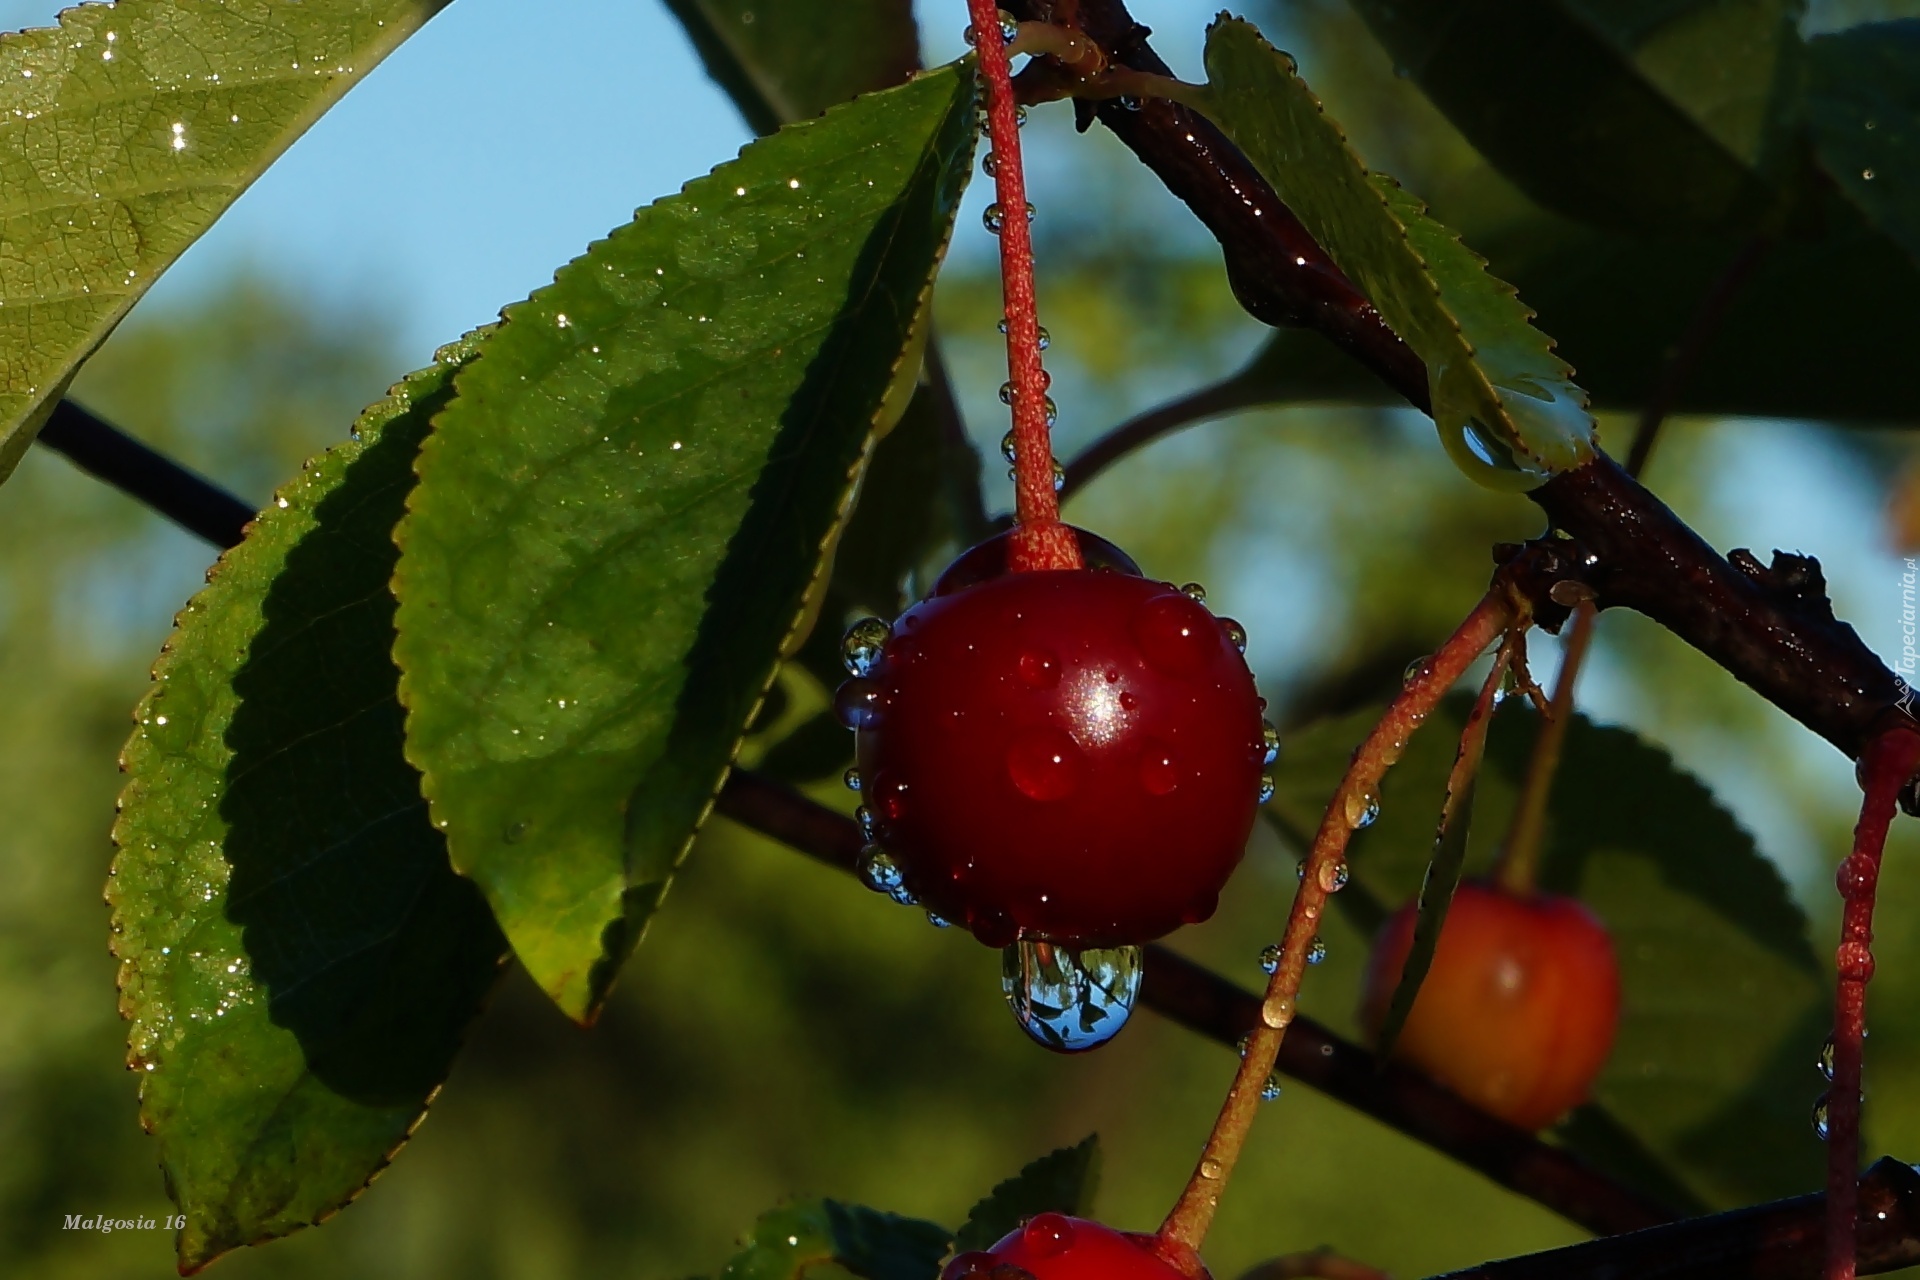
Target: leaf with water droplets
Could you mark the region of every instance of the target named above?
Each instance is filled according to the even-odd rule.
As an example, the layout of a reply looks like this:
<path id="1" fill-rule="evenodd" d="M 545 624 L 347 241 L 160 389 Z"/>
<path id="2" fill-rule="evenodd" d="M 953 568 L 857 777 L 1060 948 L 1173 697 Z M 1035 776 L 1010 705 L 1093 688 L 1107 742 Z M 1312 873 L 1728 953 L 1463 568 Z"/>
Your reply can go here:
<path id="1" fill-rule="evenodd" d="M 1205 107 L 1394 329 L 1426 362 L 1434 416 L 1450 454 L 1468 475 L 1497 488 L 1530 488 L 1595 456 L 1594 425 L 1583 393 L 1510 286 L 1487 273 L 1484 262 L 1389 177 L 1369 173 L 1286 57 L 1243 20 L 1222 17 L 1209 29 Z"/>
<path id="2" fill-rule="evenodd" d="M 115 5 L 86 4 L 60 14 L 60 26 L 0 35 L 0 213 L 0 477 L 9 475 L 73 374 L 153 282 L 281 152 L 367 72 L 444 5 L 445 0 L 307 0 L 297 5 L 258 0 L 123 0 Z"/>
<path id="3" fill-rule="evenodd" d="M 909 0 L 744 0 L 667 0 L 668 6 L 682 24 L 711 77 L 728 93 L 754 132 L 767 135 L 783 125 L 807 119 L 856 95 L 893 86 L 905 80 L 919 65 L 918 32 Z"/>
<path id="4" fill-rule="evenodd" d="M 647 209 L 557 273 L 555 283 L 509 311 L 421 450 L 395 584 L 409 746 L 457 867 L 480 883 L 525 967 L 573 1018 L 590 1019 L 682 859 L 799 622 L 872 439 L 904 410 L 915 372 L 905 358 L 966 180 L 974 137 L 972 66 L 960 63 L 749 144 L 737 159 Z"/>
<path id="5" fill-rule="evenodd" d="M 1817 161 L 1842 192 L 1879 229 L 1920 262 L 1920 17 L 1866 24 L 1810 40 L 1806 115 Z"/>
<path id="6" fill-rule="evenodd" d="M 1099 1178 L 1101 1155 L 1098 1134 L 1092 1134 L 1074 1146 L 1058 1149 L 1027 1164 L 1019 1173 L 1000 1183 L 970 1211 L 967 1221 L 956 1234 L 955 1252 L 986 1249 L 1036 1215 L 1051 1212 L 1083 1217 L 1089 1212 Z"/>
<path id="7" fill-rule="evenodd" d="M 772 1211 L 760 1218 L 742 1251 L 720 1273 L 721 1280 L 933 1280 L 950 1244 L 949 1232 L 936 1224 L 830 1200 L 808 1201 Z"/>
<path id="8" fill-rule="evenodd" d="M 389 538 L 412 484 L 411 464 L 431 417 L 445 402 L 461 348 L 409 379 L 360 420 L 359 439 L 320 455 L 281 493 L 180 616 L 122 759 L 129 777 L 114 835 L 120 850 L 109 887 L 131 1066 L 140 1073 L 144 1121 L 157 1138 L 169 1188 L 187 1221 L 177 1240 L 182 1267 L 198 1267 L 227 1250 L 322 1220 L 354 1197 L 404 1142 L 440 1083 L 501 962 L 506 945 L 474 885 L 454 874 L 403 753 L 389 579 L 397 554 Z"/>
<path id="9" fill-rule="evenodd" d="M 1820 1083 L 1808 1065 L 1823 1035 L 1828 997 L 1801 913 L 1777 871 L 1709 790 L 1664 752 L 1628 731 L 1577 717 L 1570 727 L 1549 809 L 1540 885 L 1551 892 L 1575 894 L 1607 924 L 1622 969 L 1623 1003 L 1618 1038 L 1586 1117 L 1577 1116 L 1560 1137 L 1596 1164 L 1658 1196 L 1675 1185 L 1715 1209 L 1785 1195 L 1819 1182 L 1822 1152 L 1808 1137 L 1807 1112 Z M 1456 696 L 1435 713 L 1386 780 L 1381 818 L 1353 840 L 1353 886 L 1334 900 L 1343 911 L 1372 902 L 1395 907 L 1417 893 L 1433 840 L 1429 817 L 1442 793 L 1467 702 Z M 1294 732 L 1279 766 L 1274 806 L 1287 826 L 1312 830 L 1354 747 L 1378 715 L 1364 712 Z M 1484 876 L 1510 819 L 1538 718 L 1516 697 L 1496 714 L 1478 784 L 1466 873 Z"/>

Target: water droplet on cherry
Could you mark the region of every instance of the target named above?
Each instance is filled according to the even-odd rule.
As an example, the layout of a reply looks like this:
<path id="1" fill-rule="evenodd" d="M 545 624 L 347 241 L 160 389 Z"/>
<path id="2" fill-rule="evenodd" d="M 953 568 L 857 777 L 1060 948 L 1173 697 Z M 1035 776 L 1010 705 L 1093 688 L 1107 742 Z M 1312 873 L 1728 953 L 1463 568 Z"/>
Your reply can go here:
<path id="1" fill-rule="evenodd" d="M 1038 1043 L 1060 1052 L 1079 1052 L 1097 1047 L 1115 1036 L 1130 1018 L 1143 971 L 1141 947 L 1076 950 L 1037 940 L 1021 940 L 1003 950 L 1003 991 L 1019 1025 Z"/>
<path id="2" fill-rule="evenodd" d="M 1075 791 L 1079 784 L 1082 754 L 1069 735 L 1056 728 L 1046 727 L 1031 731 L 1017 740 L 1008 748 L 1006 762 L 1008 777 L 1022 794 L 1036 801 L 1052 801 L 1064 799 Z"/>

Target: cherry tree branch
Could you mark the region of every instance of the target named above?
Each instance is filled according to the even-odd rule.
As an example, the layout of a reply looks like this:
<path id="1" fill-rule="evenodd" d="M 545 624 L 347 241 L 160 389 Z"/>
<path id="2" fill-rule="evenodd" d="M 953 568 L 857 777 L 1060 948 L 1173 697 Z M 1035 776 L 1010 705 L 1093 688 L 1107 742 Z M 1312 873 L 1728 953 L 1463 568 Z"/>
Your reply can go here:
<path id="1" fill-rule="evenodd" d="M 61 454 L 83 470 L 130 495 L 192 533 L 224 549 L 239 544 L 246 524 L 256 516 L 256 509 L 163 454 L 124 433 L 72 401 L 60 400 L 36 440 Z"/>
<path id="2" fill-rule="evenodd" d="M 1632 1231 L 1674 1219 L 1672 1211 L 1597 1171 L 1576 1156 L 1482 1112 L 1421 1073 L 1396 1062 L 1385 1063 L 1306 1016 L 1296 1015 L 1278 1053 L 1277 1070 L 1455 1159 L 1498 1184 L 1530 1198 L 1593 1232 L 1604 1234 Z M 863 841 L 853 820 L 764 775 L 736 768 L 720 792 L 716 809 L 723 815 L 841 871 L 853 873 Z M 1157 944 L 1148 948 L 1140 1002 L 1171 1020 L 1228 1048 L 1261 1023 L 1261 998 L 1224 977 Z"/>
<path id="3" fill-rule="evenodd" d="M 1821 1277 L 1827 1208 L 1825 1194 L 1812 1194 L 1685 1221 L 1536 1254 L 1478 1265 L 1433 1280 L 1719 1280 L 1817 1280 Z M 1858 1273 L 1875 1275 L 1920 1263 L 1920 1171 L 1891 1157 L 1878 1161 L 1859 1183 Z"/>
<path id="4" fill-rule="evenodd" d="M 1848 626 L 1835 620 L 1819 585 L 1818 563 L 1799 557 L 1777 557 L 1771 571 L 1743 551 L 1726 560 L 1604 454 L 1585 466 L 1556 476 L 1530 493 L 1554 526 L 1577 540 L 1578 562 L 1569 554 L 1566 574 L 1539 582 L 1545 592 L 1567 577 L 1594 587 L 1596 608 L 1629 607 L 1662 624 L 1848 755 L 1857 759 L 1879 714 L 1900 700 L 1903 687 Z M 1384 322 L 1238 150 L 1207 120 L 1177 102 L 1150 98 L 1137 103 L 1077 101 L 1083 125 L 1098 118 L 1190 208 L 1221 244 L 1230 283 L 1248 313 L 1269 324 L 1311 327 L 1326 336 L 1421 411 L 1430 411 L 1425 366 Z M 1168 73 L 1121 0 L 1005 0 L 1016 18 L 1044 20 L 1083 32 L 1120 66 L 1154 74 Z M 1533 600 L 1537 618 L 1556 628 L 1568 613 L 1543 594 Z M 1045 77 L 1045 61 L 1038 59 L 1020 74 Z"/>

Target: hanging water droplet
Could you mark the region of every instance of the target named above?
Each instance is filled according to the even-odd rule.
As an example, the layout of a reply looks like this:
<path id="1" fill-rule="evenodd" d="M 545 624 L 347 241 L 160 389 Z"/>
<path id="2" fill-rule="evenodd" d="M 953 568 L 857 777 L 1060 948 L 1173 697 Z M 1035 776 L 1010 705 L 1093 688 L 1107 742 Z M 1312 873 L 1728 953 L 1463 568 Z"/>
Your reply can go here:
<path id="1" fill-rule="evenodd" d="M 939 929 L 951 928 L 952 922 L 929 910 L 925 913 L 928 924 Z"/>
<path id="2" fill-rule="evenodd" d="M 1239 653 L 1244 654 L 1247 648 L 1248 638 L 1245 629 L 1237 620 L 1230 618 L 1222 618 L 1221 623 L 1229 641 Z"/>
<path id="3" fill-rule="evenodd" d="M 1030 224 L 1034 221 L 1037 215 L 1037 209 L 1030 201 L 1024 205 L 1026 220 Z"/>
<path id="4" fill-rule="evenodd" d="M 1823 1093 L 1816 1102 L 1812 1110 L 1811 1121 L 1816 1136 L 1822 1141 L 1828 1140 L 1830 1133 L 1829 1104 L 1829 1096 Z"/>
<path id="5" fill-rule="evenodd" d="M 1316 936 L 1311 943 L 1305 958 L 1307 965 L 1318 965 L 1324 962 L 1328 953 L 1327 946 L 1321 938 Z"/>
<path id="6" fill-rule="evenodd" d="M 1267 945 L 1261 952 L 1259 959 L 1260 969 L 1270 976 L 1277 972 L 1282 956 L 1283 950 L 1280 944 L 1276 943 Z"/>
<path id="7" fill-rule="evenodd" d="M 1816 1062 L 1816 1067 L 1823 1078 L 1830 1082 L 1834 1077 L 1835 1040 L 1830 1033 L 1823 1043 Z"/>
<path id="8" fill-rule="evenodd" d="M 1000 444 L 1000 451 L 1005 461 L 1010 465 L 1016 462 L 1016 442 L 1014 432 L 1008 431 L 1002 438 Z"/>
<path id="9" fill-rule="evenodd" d="M 1403 671 L 1403 683 L 1410 683 L 1427 671 L 1431 656 L 1414 659 Z"/>
<path id="10" fill-rule="evenodd" d="M 898 901 L 911 902 L 911 896 L 905 888 L 903 872 L 896 860 L 877 844 L 869 844 L 862 850 L 857 868 L 860 879 L 870 890 L 888 895 Z"/>
<path id="11" fill-rule="evenodd" d="M 1005 217 L 1003 209 L 997 201 L 988 205 L 982 216 L 984 226 L 991 234 L 1000 234 L 1005 224 Z"/>
<path id="12" fill-rule="evenodd" d="M 1012 381 L 1003 382 L 999 390 L 999 398 L 1004 405 L 1011 405 L 1015 400 L 1015 389 Z"/>
<path id="13" fill-rule="evenodd" d="M 1276 788 L 1274 779 L 1270 776 L 1263 775 L 1260 780 L 1258 792 L 1258 803 L 1263 805 L 1271 801 L 1275 793 Z"/>
<path id="14" fill-rule="evenodd" d="M 1047 329 L 1043 326 L 1037 328 L 1037 348 L 1041 351 L 1046 351 L 1050 345 L 1050 335 Z"/>
<path id="15" fill-rule="evenodd" d="M 1196 582 L 1189 582 L 1179 588 L 1180 592 L 1195 602 L 1204 604 L 1207 598 L 1206 590 L 1202 585 Z"/>
<path id="16" fill-rule="evenodd" d="M 1271 767 L 1276 763 L 1280 752 L 1281 741 L 1278 730 L 1270 721 L 1262 721 L 1262 737 L 1264 752 L 1262 761 L 1263 767 Z"/>
<path id="17" fill-rule="evenodd" d="M 1029 112 L 1025 105 L 1017 105 L 1015 115 L 1016 127 L 1023 127 L 1027 121 Z"/>
<path id="18" fill-rule="evenodd" d="M 1142 107 L 1141 99 L 1132 95 L 1122 95 L 1118 100 L 1118 105 L 1124 110 L 1137 113 Z"/>
<path id="19" fill-rule="evenodd" d="M 1278 1072 L 1269 1075 L 1261 1090 L 1260 1099 L 1264 1102 L 1270 1102 L 1278 1099 L 1282 1093 L 1282 1085 Z"/>
<path id="20" fill-rule="evenodd" d="M 1077 951 L 1046 942 L 1022 940 L 1003 950 L 1003 991 L 1019 1025 L 1036 1042 L 1060 1052 L 1082 1052 L 1109 1041 L 1128 1021 L 1142 977 L 1142 948 L 1135 946 Z"/>
<path id="21" fill-rule="evenodd" d="M 875 816 L 868 806 L 862 805 L 855 809 L 854 817 L 860 828 L 863 838 L 870 843 L 876 839 Z"/>
<path id="22" fill-rule="evenodd" d="M 1373 824 L 1379 816 L 1380 808 L 1377 798 L 1370 793 L 1348 796 L 1346 804 L 1346 816 L 1349 826 L 1356 830 L 1363 829 Z"/>
<path id="23" fill-rule="evenodd" d="M 1056 457 L 1052 461 L 1053 485 L 1054 491 L 1058 493 L 1063 491 L 1066 483 L 1066 471 Z"/>
<path id="24" fill-rule="evenodd" d="M 1051 429 L 1057 425 L 1058 415 L 1057 407 L 1051 396 L 1043 396 L 1045 423 Z"/>
<path id="25" fill-rule="evenodd" d="M 1251 1046 L 1252 1034 L 1248 1032 L 1241 1035 L 1236 1042 L 1236 1051 L 1238 1056 L 1244 1060 Z"/>
<path id="26" fill-rule="evenodd" d="M 862 777 L 857 767 L 849 767 L 843 775 L 843 782 L 848 791 L 859 792 L 862 788 Z"/>
<path id="27" fill-rule="evenodd" d="M 989 150 L 982 155 L 981 167 L 984 174 L 989 177 L 997 177 L 998 163 L 996 154 Z"/>
<path id="28" fill-rule="evenodd" d="M 891 637 L 891 626 L 880 618 L 869 617 L 853 624 L 844 635 L 842 645 L 843 664 L 851 675 L 862 678 L 871 676 L 878 664 L 886 643 Z"/>
<path id="29" fill-rule="evenodd" d="M 836 717 L 845 728 L 856 730 L 871 727 L 877 719 L 885 699 L 881 687 L 876 681 L 865 678 L 854 678 L 843 683 L 835 693 L 834 708 Z"/>
<path id="30" fill-rule="evenodd" d="M 1307 864 L 1305 857 L 1296 861 L 1296 880 L 1300 882 L 1304 882 Z"/>
<path id="31" fill-rule="evenodd" d="M 1322 873 L 1325 890 L 1330 893 L 1342 891 L 1350 882 L 1350 870 L 1347 863 L 1343 861 L 1334 864 Z"/>

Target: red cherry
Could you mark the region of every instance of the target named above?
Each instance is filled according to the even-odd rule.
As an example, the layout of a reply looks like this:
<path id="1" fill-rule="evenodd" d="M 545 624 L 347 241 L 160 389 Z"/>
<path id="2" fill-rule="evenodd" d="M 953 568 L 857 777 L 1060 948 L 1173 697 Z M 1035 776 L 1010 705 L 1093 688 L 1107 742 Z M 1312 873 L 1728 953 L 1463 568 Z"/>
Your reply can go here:
<path id="1" fill-rule="evenodd" d="M 1008 574 L 971 582 L 913 606 L 891 627 L 868 621 L 848 633 L 848 665 L 857 674 L 837 695 L 843 720 L 857 728 L 857 768 L 865 803 L 860 814 L 877 845 L 867 864 L 867 882 L 970 928 L 983 942 L 1002 947 L 1024 936 L 1078 949 L 1139 944 L 1211 916 L 1223 885 L 1241 858 L 1261 795 L 1268 743 L 1251 674 L 1237 646 L 1238 628 L 1180 590 L 1118 571 L 1082 569 Z"/>
<path id="2" fill-rule="evenodd" d="M 1619 1016 L 1620 976 L 1612 942 L 1600 920 L 1575 900 L 1545 894 L 1517 897 L 1489 884 L 1468 882 L 1456 891 L 1433 963 L 1394 1049 L 1394 1055 L 1409 1061 L 1484 1110 L 1529 1130 L 1540 1129 L 1586 1099 L 1611 1050 Z M 1389 919 L 1376 940 L 1367 971 L 1361 1018 L 1371 1035 L 1379 1031 L 1410 946 L 1417 907 L 1411 902 Z"/>
<path id="3" fill-rule="evenodd" d="M 1089 1220 L 1048 1213 L 1036 1217 L 995 1244 L 990 1251 L 962 1253 L 946 1266 L 940 1280 L 1209 1280 L 1209 1274 L 1195 1256 L 1178 1266 L 1157 1249 L 1155 1237 L 1121 1232 Z"/>

